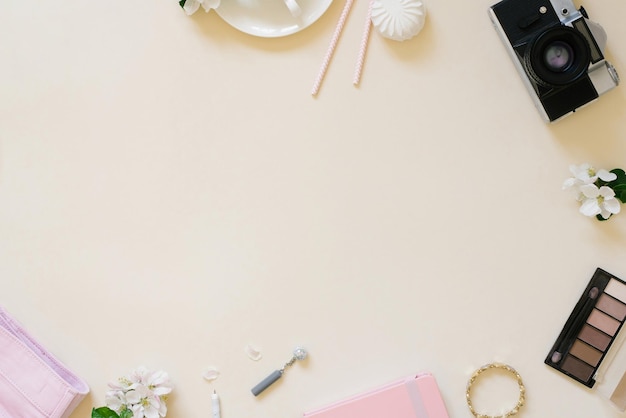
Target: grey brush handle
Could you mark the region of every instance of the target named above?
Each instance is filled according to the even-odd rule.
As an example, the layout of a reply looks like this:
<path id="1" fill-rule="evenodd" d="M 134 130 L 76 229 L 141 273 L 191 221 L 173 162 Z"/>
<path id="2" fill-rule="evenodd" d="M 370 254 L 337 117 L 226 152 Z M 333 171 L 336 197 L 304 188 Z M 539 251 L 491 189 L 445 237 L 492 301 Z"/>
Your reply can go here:
<path id="1" fill-rule="evenodd" d="M 251 390 L 254 396 L 257 396 L 275 382 L 282 377 L 283 371 L 281 370 L 276 370 L 255 386 Z"/>

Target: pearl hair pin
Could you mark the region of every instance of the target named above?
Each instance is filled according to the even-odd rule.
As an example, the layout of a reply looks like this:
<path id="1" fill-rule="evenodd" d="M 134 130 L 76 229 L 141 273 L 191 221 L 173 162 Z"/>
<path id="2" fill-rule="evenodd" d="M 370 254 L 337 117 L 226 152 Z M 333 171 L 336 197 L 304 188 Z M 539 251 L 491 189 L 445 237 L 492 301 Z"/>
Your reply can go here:
<path id="1" fill-rule="evenodd" d="M 251 390 L 254 396 L 257 396 L 282 377 L 286 368 L 292 366 L 297 360 L 301 361 L 306 359 L 308 354 L 306 350 L 301 347 L 297 347 L 293 352 L 292 358 L 280 369 L 273 372 L 255 386 Z"/>

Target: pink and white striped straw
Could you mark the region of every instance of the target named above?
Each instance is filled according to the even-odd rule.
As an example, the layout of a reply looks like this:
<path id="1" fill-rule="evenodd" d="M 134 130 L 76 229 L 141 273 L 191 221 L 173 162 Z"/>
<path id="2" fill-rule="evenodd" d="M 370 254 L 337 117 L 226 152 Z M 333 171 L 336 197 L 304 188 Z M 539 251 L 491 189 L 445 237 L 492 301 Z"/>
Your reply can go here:
<path id="1" fill-rule="evenodd" d="M 354 75 L 353 80 L 353 85 L 358 86 L 360 82 L 364 61 L 368 46 L 372 22 L 371 20 L 373 4 L 374 0 L 370 0 L 366 19 L 362 37 L 361 44 L 358 57 Z"/>
<path id="2" fill-rule="evenodd" d="M 346 0 L 344 7 L 329 46 L 326 54 L 324 58 L 319 72 L 314 84 L 311 94 L 315 97 L 319 91 L 322 82 L 324 78 L 330 62 L 346 21 L 352 6 L 354 0 Z"/>

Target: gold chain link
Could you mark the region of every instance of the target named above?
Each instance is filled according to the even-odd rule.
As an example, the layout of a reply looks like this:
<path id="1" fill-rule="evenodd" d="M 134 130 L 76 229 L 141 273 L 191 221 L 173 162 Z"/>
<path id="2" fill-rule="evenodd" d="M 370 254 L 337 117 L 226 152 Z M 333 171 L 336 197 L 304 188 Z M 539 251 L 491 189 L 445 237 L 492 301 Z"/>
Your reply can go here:
<path id="1" fill-rule="evenodd" d="M 485 365 L 475 371 L 469 380 L 467 385 L 466 396 L 466 401 L 473 416 L 477 418 L 507 418 L 517 414 L 525 402 L 525 388 L 521 376 L 515 369 L 508 365 L 499 363 L 491 363 L 486 365 Z M 471 390 L 474 383 L 481 374 L 486 371 L 495 368 L 504 370 L 513 374 L 517 381 L 519 388 L 519 398 L 517 404 L 510 411 L 506 412 L 502 415 L 496 416 L 491 416 L 479 413 L 474 408 L 471 399 Z"/>

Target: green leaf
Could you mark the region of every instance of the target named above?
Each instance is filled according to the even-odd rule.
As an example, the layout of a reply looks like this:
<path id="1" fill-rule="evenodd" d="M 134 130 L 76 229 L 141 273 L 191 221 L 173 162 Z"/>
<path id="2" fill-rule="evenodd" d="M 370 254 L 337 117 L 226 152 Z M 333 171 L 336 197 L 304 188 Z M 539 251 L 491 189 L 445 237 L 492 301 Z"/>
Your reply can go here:
<path id="1" fill-rule="evenodd" d="M 610 187 L 615 193 L 617 199 L 619 199 L 622 203 L 626 203 L 626 172 L 622 169 L 617 168 L 609 171 L 618 177 L 614 180 L 606 183 L 606 186 Z"/>
<path id="2" fill-rule="evenodd" d="M 609 220 L 612 215 L 609 216 L 609 218 L 605 219 L 600 215 L 598 215 L 600 214 L 596 215 L 597 220 L 602 221 L 604 221 L 602 222 Z"/>
<path id="3" fill-rule="evenodd" d="M 101 407 L 99 408 L 93 408 L 92 411 L 91 417 L 94 418 L 120 418 L 120 416 L 114 411 L 107 407 Z M 131 415 L 132 417 L 132 412 Z"/>
<path id="4" fill-rule="evenodd" d="M 182 7 L 180 8 L 184 7 L 184 6 L 186 2 L 186 0 L 180 0 L 179 3 L 179 5 Z"/>
<path id="5" fill-rule="evenodd" d="M 609 172 L 616 174 L 617 178 L 614 180 L 608 183 L 612 188 L 613 188 L 618 185 L 626 184 L 626 173 L 621 169 L 614 169 Z"/>
<path id="6" fill-rule="evenodd" d="M 610 170 L 610 172 L 615 174 L 619 177 L 626 177 L 626 173 L 623 169 L 615 168 L 617 169 Z"/>
<path id="7" fill-rule="evenodd" d="M 130 418 L 134 415 L 133 414 L 132 410 L 128 409 L 126 409 L 122 411 L 120 415 L 120 418 Z"/>

